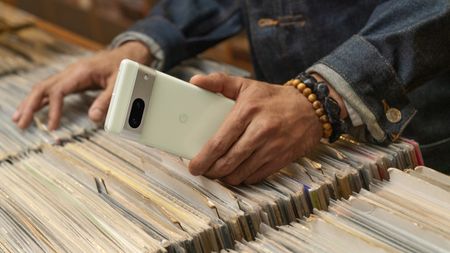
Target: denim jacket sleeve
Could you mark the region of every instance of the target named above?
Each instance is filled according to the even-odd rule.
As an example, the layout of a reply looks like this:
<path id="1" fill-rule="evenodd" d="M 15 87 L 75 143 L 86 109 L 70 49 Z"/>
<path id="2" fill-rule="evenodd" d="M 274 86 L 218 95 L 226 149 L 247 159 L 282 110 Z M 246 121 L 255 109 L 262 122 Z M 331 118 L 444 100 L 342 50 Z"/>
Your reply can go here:
<path id="1" fill-rule="evenodd" d="M 112 44 L 115 45 L 120 44 L 127 40 L 139 40 L 145 43 L 156 57 L 164 60 L 160 69 L 165 70 L 169 69 L 182 60 L 191 57 L 212 46 L 218 42 L 235 34 L 241 30 L 242 26 L 239 1 L 235 0 L 161 0 L 153 8 L 147 17 L 133 25 L 128 31 L 115 38 Z"/>
<path id="2" fill-rule="evenodd" d="M 357 111 L 375 141 L 384 142 L 396 139 L 413 117 L 416 111 L 410 103 L 406 95 L 408 91 L 446 69 L 450 67 L 450 4 L 449 0 L 389 0 L 376 7 L 366 25 L 361 30 L 332 52 L 311 67 L 308 71 L 320 73 L 337 91 L 353 109 Z"/>

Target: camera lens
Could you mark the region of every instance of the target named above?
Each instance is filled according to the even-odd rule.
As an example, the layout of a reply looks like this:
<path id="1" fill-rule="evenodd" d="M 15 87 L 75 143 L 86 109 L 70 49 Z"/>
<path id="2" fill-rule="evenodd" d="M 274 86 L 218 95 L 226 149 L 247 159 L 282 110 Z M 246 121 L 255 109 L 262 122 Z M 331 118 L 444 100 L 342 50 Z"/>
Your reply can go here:
<path id="1" fill-rule="evenodd" d="M 145 106 L 145 102 L 142 99 L 138 98 L 133 101 L 133 102 L 131 110 L 130 115 L 128 122 L 131 128 L 137 128 L 140 126 L 142 119 Z"/>

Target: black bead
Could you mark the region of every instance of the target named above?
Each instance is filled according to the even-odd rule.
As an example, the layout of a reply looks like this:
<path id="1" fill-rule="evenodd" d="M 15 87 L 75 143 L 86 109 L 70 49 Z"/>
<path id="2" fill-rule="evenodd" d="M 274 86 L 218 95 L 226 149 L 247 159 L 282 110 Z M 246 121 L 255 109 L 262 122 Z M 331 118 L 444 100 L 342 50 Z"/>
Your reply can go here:
<path id="1" fill-rule="evenodd" d="M 341 134 L 342 134 L 342 130 L 341 121 L 337 121 L 337 122 L 332 123 L 332 128 L 333 130 L 331 136 L 329 138 L 329 142 L 332 143 L 338 140 Z"/>
<path id="2" fill-rule="evenodd" d="M 325 83 L 321 82 L 316 85 L 316 90 L 315 92 L 319 101 L 323 101 L 325 97 L 326 98 L 329 94 L 329 90 L 328 87 Z"/>
<path id="3" fill-rule="evenodd" d="M 329 117 L 330 121 L 335 121 L 339 120 L 340 116 L 340 108 L 338 104 L 334 99 L 330 97 L 326 97 L 324 103 L 324 108 L 327 113 L 328 117 Z"/>
<path id="4" fill-rule="evenodd" d="M 333 98 L 329 97 L 329 88 L 325 83 L 321 82 L 320 83 L 312 76 L 302 71 L 296 78 L 302 81 L 307 87 L 311 89 L 318 99 L 323 105 L 323 107 L 331 125 L 333 130 L 331 135 L 329 138 L 329 142 L 331 143 L 339 139 L 340 135 L 343 133 L 344 129 L 343 130 L 344 125 L 340 117 L 340 108 L 337 102 Z"/>
<path id="5" fill-rule="evenodd" d="M 313 91 L 314 91 L 315 83 L 316 85 L 315 79 L 314 79 L 311 77 L 304 79 L 303 82 L 305 85 Z"/>

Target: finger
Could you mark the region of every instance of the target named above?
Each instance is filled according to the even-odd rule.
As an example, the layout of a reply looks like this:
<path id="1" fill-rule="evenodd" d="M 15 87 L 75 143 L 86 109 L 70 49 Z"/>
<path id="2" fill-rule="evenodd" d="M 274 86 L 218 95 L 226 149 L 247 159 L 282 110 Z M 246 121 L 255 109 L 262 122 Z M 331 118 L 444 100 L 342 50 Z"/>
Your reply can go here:
<path id="1" fill-rule="evenodd" d="M 91 120 L 95 122 L 101 122 L 105 119 L 108 109 L 112 94 L 112 89 L 114 88 L 110 85 L 108 85 L 106 90 L 100 93 L 100 94 L 93 103 L 90 108 L 88 113 Z"/>
<path id="2" fill-rule="evenodd" d="M 25 101 L 26 101 L 23 105 L 20 114 L 20 119 L 18 119 L 18 124 L 17 122 L 18 127 L 23 129 L 29 126 L 33 118 L 34 113 L 40 109 L 41 109 L 42 105 L 42 101 L 45 96 L 45 93 L 44 86 L 40 86 L 42 87 L 37 88 L 34 90 L 32 92 L 29 96 Z"/>
<path id="3" fill-rule="evenodd" d="M 26 103 L 28 99 L 24 99 L 19 105 L 14 113 L 12 117 L 12 119 L 15 123 L 19 123 L 18 122 L 21 117 L 24 106 Z M 44 97 L 41 101 L 39 108 L 42 108 L 48 104 L 48 97 L 45 97 L 44 95 Z"/>
<path id="4" fill-rule="evenodd" d="M 63 93 L 58 91 L 55 91 L 48 95 L 49 104 L 48 123 L 48 130 L 52 131 L 59 127 L 60 120 L 62 111 L 64 94 Z"/>
<path id="5" fill-rule="evenodd" d="M 43 107 L 48 104 L 48 98 L 45 94 L 47 89 L 56 83 L 59 79 L 61 73 L 52 76 L 41 82 L 36 84 L 33 88 L 30 94 L 21 102 L 13 116 L 13 120 L 19 127 L 24 128 L 28 126 L 32 119 L 32 117 L 36 111 L 40 110 Z"/>
<path id="6" fill-rule="evenodd" d="M 240 184 L 251 175 L 255 173 L 260 168 L 265 164 L 269 162 L 274 156 L 272 148 L 268 145 L 264 145 L 264 146 L 254 152 L 251 156 L 235 169 L 232 173 L 221 179 L 224 182 L 233 185 L 238 185 Z"/>
<path id="7" fill-rule="evenodd" d="M 216 73 L 208 75 L 196 75 L 191 78 L 190 82 L 195 85 L 199 87 L 216 93 L 220 93 L 227 97 L 231 99 L 236 100 L 243 87 L 244 89 L 244 84 L 243 79 L 238 77 L 234 77 L 221 73 Z"/>
<path id="8" fill-rule="evenodd" d="M 290 161 L 284 157 L 280 157 L 263 165 L 263 166 L 258 169 L 251 175 L 246 179 L 244 181 L 245 184 L 253 184 L 258 183 L 265 179 L 271 175 L 277 172 L 282 168 L 286 166 Z"/>
<path id="9" fill-rule="evenodd" d="M 25 103 L 25 101 L 22 101 L 18 107 L 17 108 L 12 117 L 13 122 L 18 123 L 19 120 L 22 114 L 23 107 Z"/>
<path id="10" fill-rule="evenodd" d="M 259 125 L 250 123 L 244 133 L 234 144 L 228 151 L 225 155 L 219 158 L 204 175 L 210 178 L 221 178 L 226 176 L 230 174 L 244 161 L 249 158 L 252 153 L 265 143 L 265 138 L 261 138 L 262 136 L 259 130 Z"/>
<path id="11" fill-rule="evenodd" d="M 17 122 L 20 118 L 21 114 L 20 111 L 17 110 L 16 113 L 15 111 L 12 117 L 12 121 L 15 123 L 17 123 Z"/>
<path id="12" fill-rule="evenodd" d="M 226 118 L 224 122 L 214 136 L 206 143 L 198 154 L 193 158 L 189 164 L 189 170 L 194 175 L 201 175 L 205 173 L 218 158 L 222 157 L 239 138 L 242 135 L 252 119 L 252 116 L 247 113 L 242 113 L 246 110 L 237 105 L 233 107 L 231 113 Z"/>

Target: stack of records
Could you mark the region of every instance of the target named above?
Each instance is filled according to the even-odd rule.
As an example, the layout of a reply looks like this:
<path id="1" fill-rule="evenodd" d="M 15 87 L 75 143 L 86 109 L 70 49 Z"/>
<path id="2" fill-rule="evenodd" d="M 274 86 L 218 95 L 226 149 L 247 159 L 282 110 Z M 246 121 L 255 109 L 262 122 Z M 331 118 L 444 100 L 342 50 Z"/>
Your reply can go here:
<path id="1" fill-rule="evenodd" d="M 44 145 L 39 151 L 26 153 L 4 162 L 0 168 L 0 197 L 3 204 L 0 220 L 4 229 L 0 243 L 5 251 L 45 252 L 50 251 L 65 252 L 132 251 L 207 252 L 231 249 L 246 251 L 247 247 L 257 251 L 267 243 L 293 250 L 282 238 L 304 245 L 305 250 L 327 250 L 326 246 L 320 244 L 328 240 L 319 239 L 327 235 L 344 244 L 349 240 L 362 241 L 353 245 L 362 249 L 366 245 L 368 250 L 375 248 L 403 250 L 410 249 L 445 249 L 445 239 L 450 235 L 448 229 L 437 226 L 449 222 L 449 194 L 446 190 L 450 185 L 448 178 L 422 167 L 416 170 L 408 170 L 411 175 L 395 169 L 384 169 L 387 162 L 398 164 L 412 157 L 414 150 L 409 144 L 401 142 L 377 151 L 373 158 L 364 153 L 374 148 L 366 144 L 351 145 L 343 140 L 332 146 L 321 146 L 314 158 L 302 158 L 298 163 L 294 163 L 257 185 L 230 186 L 206 178 L 191 176 L 183 160 L 152 148 L 124 140 L 101 131 L 96 131 L 83 137 L 78 137 L 61 145 Z M 413 240 L 423 229 L 428 236 L 419 241 Z M 324 236 L 313 229 L 324 224 Z M 304 234 L 290 234 L 285 231 L 298 230 Z M 338 149 L 345 145 L 349 146 L 345 154 Z M 420 179 L 412 174 L 419 175 L 427 180 Z M 348 235 L 338 229 L 350 231 Z M 433 184 L 437 177 L 440 184 Z M 412 247 L 408 240 L 416 242 Z M 343 251 L 336 246 L 336 252 Z"/>
<path id="2" fill-rule="evenodd" d="M 234 250 L 228 250 L 228 252 L 450 252 L 450 193 L 447 189 L 450 185 L 449 177 L 424 167 L 415 169 L 414 174 L 421 174 L 424 169 L 439 177 L 440 184 L 433 184 L 433 180 L 423 180 L 419 177 L 411 176 L 396 169 L 390 169 L 391 182 L 378 182 L 373 185 L 373 192 L 362 190 L 359 194 L 355 194 L 347 200 L 333 201 L 328 212 L 315 210 L 309 218 L 301 219 L 286 226 L 281 226 L 276 230 L 263 225 L 255 241 L 247 242 L 239 242 Z"/>
<path id="3" fill-rule="evenodd" d="M 0 16 L 7 17 L 8 26 L 0 35 L 0 121 L 2 125 L 0 134 L 0 252 L 210 252 L 214 251 L 245 252 L 444 252 L 450 250 L 450 181 L 448 177 L 423 166 L 415 168 L 423 163 L 417 143 L 404 139 L 385 147 L 360 143 L 346 137 L 332 145 L 322 144 L 308 157 L 301 158 L 257 185 L 230 186 L 218 181 L 192 176 L 188 171 L 186 161 L 155 149 L 106 134 L 87 119 L 86 112 L 94 94 L 83 93 L 66 97 L 61 129 L 50 133 L 45 126 L 47 111 L 43 110 L 36 115 L 33 126 L 23 131 L 16 128 L 10 118 L 18 104 L 35 84 L 90 53 L 53 37 L 27 24 L 33 21 L 32 17 L 0 4 Z M 174 71 L 186 78 L 193 73 L 214 71 L 216 63 L 189 61 Z M 231 72 L 245 74 L 231 67 Z"/>

